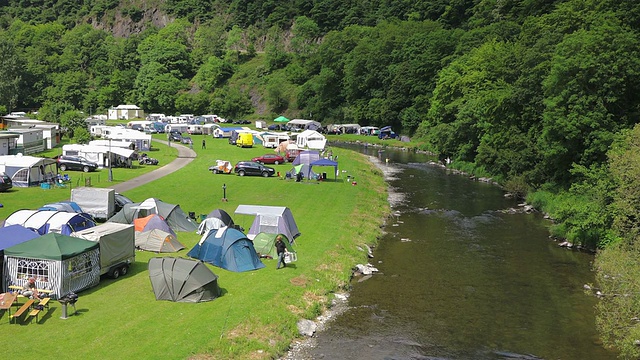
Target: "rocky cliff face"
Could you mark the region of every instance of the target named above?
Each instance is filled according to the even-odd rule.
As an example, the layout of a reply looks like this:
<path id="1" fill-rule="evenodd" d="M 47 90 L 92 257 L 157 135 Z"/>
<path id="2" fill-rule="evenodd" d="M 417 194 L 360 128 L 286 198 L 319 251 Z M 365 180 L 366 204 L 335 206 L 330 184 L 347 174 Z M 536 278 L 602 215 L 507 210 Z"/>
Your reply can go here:
<path id="1" fill-rule="evenodd" d="M 170 17 L 157 8 L 152 8 L 148 9 L 145 9 L 141 18 L 139 21 L 133 21 L 130 16 L 125 16 L 117 8 L 113 14 L 106 14 L 99 19 L 95 17 L 90 18 L 86 21 L 95 28 L 107 31 L 111 33 L 116 37 L 128 37 L 133 34 L 139 34 L 147 28 L 151 26 L 161 28 L 172 22 L 174 18 Z"/>

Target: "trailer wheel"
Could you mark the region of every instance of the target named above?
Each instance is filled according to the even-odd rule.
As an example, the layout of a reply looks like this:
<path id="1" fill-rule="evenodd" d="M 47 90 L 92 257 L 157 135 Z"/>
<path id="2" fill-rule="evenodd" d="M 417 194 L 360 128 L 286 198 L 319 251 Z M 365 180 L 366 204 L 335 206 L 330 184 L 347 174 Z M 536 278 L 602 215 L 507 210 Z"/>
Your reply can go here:
<path id="1" fill-rule="evenodd" d="M 121 273 L 121 272 L 120 268 L 114 268 L 111 273 L 111 277 L 114 279 L 118 279 L 120 277 Z"/>
<path id="2" fill-rule="evenodd" d="M 123 265 L 121 268 L 121 275 L 123 276 L 127 274 L 128 272 L 128 267 L 127 265 Z"/>

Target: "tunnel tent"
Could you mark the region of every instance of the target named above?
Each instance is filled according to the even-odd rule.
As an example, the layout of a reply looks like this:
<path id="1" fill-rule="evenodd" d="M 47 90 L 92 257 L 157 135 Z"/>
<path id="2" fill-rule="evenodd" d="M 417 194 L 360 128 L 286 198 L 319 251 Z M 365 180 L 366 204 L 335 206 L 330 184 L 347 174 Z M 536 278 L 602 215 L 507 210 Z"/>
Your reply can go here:
<path id="1" fill-rule="evenodd" d="M 27 228 L 33 229 L 42 235 L 52 232 L 68 235 L 75 231 L 78 231 L 93 227 L 97 224 L 90 215 L 85 213 L 73 213 L 62 211 L 38 210 L 27 210 L 23 209 L 14 211 L 5 221 L 4 226 L 19 224 Z"/>
<path id="2" fill-rule="evenodd" d="M 157 300 L 167 300 L 177 302 L 185 302 L 194 303 L 210 301 L 222 295 L 218 284 L 218 277 L 201 261 L 180 258 L 168 257 L 159 257 L 150 259 L 148 264 L 149 276 L 156 299 Z"/>

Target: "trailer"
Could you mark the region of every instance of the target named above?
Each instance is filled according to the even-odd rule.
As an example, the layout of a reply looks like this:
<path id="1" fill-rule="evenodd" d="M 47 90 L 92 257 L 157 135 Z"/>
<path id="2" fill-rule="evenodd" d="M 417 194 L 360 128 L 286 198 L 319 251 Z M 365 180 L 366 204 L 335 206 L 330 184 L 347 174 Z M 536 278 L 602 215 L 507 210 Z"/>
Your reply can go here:
<path id="1" fill-rule="evenodd" d="M 115 190 L 110 188 L 79 187 L 71 189 L 71 201 L 76 203 L 81 207 L 82 211 L 91 215 L 95 218 L 107 220 L 115 213 Z"/>
<path id="2" fill-rule="evenodd" d="M 135 261 L 135 229 L 133 225 L 108 222 L 103 224 L 70 234 L 72 236 L 99 243 L 100 275 L 106 275 L 112 278 L 116 279 L 128 273 L 129 268 Z"/>

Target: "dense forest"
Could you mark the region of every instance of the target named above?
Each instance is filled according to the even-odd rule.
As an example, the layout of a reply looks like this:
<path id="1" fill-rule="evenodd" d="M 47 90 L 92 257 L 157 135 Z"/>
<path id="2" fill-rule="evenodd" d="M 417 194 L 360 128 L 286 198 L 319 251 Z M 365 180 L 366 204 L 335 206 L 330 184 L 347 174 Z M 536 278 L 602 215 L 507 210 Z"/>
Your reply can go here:
<path id="1" fill-rule="evenodd" d="M 347 1 L 323 0 L 278 2 L 273 0 L 145 1 L 89 0 L 84 1 L 0 0 L 0 112 L 38 110 L 38 117 L 72 128 L 81 125 L 82 114 L 104 113 L 107 108 L 125 103 L 137 104 L 148 112 L 214 114 L 230 118 L 274 119 L 279 113 L 331 123 L 355 123 L 378 126 L 392 125 L 395 130 L 423 141 L 425 148 L 453 161 L 454 166 L 470 166 L 495 178 L 554 218 L 553 233 L 585 248 L 597 249 L 596 266 L 600 294 L 598 325 L 606 345 L 618 347 L 622 357 L 640 358 L 640 295 L 639 236 L 640 191 L 638 160 L 640 85 L 640 3 L 634 0 L 515 0 Z"/>

